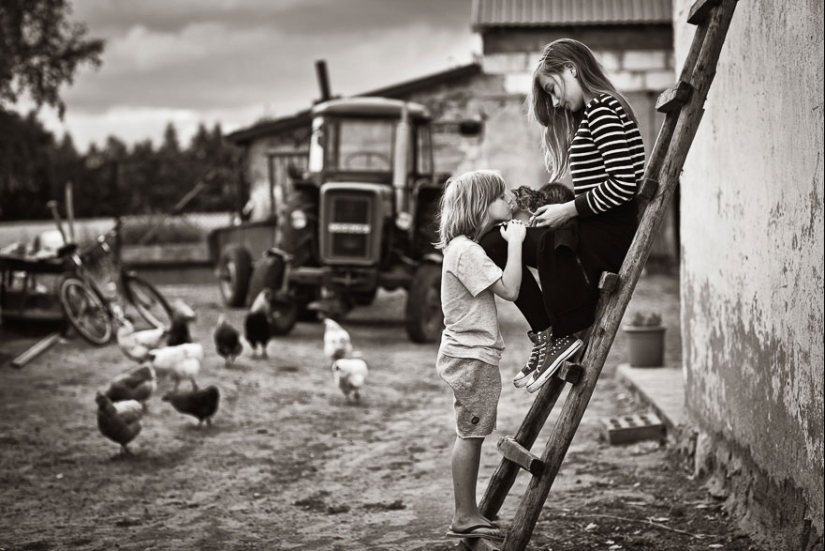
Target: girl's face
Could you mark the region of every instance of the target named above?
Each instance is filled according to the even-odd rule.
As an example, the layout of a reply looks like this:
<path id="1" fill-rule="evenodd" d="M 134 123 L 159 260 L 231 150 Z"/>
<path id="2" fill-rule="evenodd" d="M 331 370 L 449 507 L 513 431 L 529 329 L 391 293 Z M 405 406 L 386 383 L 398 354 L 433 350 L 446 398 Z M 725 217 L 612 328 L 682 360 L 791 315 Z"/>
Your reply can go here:
<path id="1" fill-rule="evenodd" d="M 546 93 L 552 98 L 554 108 L 563 108 L 573 112 L 581 110 L 589 99 L 588 95 L 583 91 L 579 82 L 576 76 L 576 68 L 572 66 L 568 66 L 560 74 L 548 74 L 542 73 L 538 75 L 537 79 L 542 89 Z"/>

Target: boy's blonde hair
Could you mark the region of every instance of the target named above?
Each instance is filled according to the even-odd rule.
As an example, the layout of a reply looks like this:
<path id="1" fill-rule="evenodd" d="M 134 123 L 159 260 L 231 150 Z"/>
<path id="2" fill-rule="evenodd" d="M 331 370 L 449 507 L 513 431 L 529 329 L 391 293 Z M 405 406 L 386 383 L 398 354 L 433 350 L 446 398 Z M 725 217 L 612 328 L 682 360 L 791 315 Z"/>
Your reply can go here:
<path id="1" fill-rule="evenodd" d="M 439 240 L 435 245 L 437 249 L 444 249 L 453 238 L 463 235 L 475 240 L 486 224 L 489 206 L 506 192 L 507 188 L 504 180 L 499 172 L 492 170 L 476 170 L 449 179 L 444 192 L 441 198 L 438 218 L 439 224 Z"/>
<path id="2" fill-rule="evenodd" d="M 604 69 L 587 46 L 575 39 L 561 38 L 545 46 L 542 53 L 542 57 L 533 73 L 531 91 L 527 100 L 530 117 L 544 127 L 542 146 L 546 167 L 551 176 L 550 181 L 559 180 L 569 167 L 568 149 L 583 115 L 583 111 L 573 113 L 561 107 L 554 107 L 551 96 L 544 91 L 539 80 L 540 75 L 559 75 L 569 65 L 577 68 L 577 79 L 583 91 L 593 96 L 605 94 L 613 96 L 620 104 L 629 118 L 639 125 L 635 114 L 626 98 L 617 91 L 606 75 Z"/>

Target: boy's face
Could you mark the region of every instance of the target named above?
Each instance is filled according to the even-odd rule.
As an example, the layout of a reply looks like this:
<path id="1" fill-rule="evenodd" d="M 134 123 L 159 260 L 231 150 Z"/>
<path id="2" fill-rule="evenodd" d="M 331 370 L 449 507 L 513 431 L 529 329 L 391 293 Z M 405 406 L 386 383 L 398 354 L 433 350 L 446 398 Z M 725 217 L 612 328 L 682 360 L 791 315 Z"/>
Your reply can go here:
<path id="1" fill-rule="evenodd" d="M 505 190 L 488 208 L 488 212 L 490 223 L 496 223 L 504 221 L 508 221 L 512 218 L 513 204 L 514 204 L 513 195 L 509 190 Z"/>

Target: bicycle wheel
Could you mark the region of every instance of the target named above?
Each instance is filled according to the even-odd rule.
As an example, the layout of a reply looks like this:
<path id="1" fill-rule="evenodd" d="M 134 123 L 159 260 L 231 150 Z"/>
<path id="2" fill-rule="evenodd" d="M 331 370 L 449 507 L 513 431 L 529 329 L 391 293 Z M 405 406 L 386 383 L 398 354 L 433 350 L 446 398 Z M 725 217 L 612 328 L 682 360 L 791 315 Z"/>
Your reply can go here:
<path id="1" fill-rule="evenodd" d="M 101 346 L 107 344 L 113 337 L 113 330 L 108 308 L 104 299 L 95 292 L 82 280 L 73 276 L 67 276 L 60 283 L 59 294 L 62 310 L 73 328 L 86 340 L 94 345 Z"/>
<path id="2" fill-rule="evenodd" d="M 124 274 L 123 282 L 125 287 L 125 293 L 129 302 L 146 322 L 155 327 L 170 327 L 172 322 L 172 309 L 163 295 L 150 283 L 136 275 Z"/>

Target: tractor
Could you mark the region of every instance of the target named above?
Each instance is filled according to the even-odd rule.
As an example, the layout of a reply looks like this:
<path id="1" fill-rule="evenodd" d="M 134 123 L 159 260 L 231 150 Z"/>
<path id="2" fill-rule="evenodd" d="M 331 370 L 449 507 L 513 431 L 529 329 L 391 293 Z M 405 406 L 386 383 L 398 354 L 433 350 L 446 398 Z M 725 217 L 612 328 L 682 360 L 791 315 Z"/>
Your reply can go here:
<path id="1" fill-rule="evenodd" d="M 287 335 L 298 321 L 315 319 L 319 316 L 343 317 L 352 307 L 370 305 L 379 288 L 387 290 L 406 289 L 405 327 L 411 341 L 423 343 L 439 340 L 444 325 L 440 301 L 441 253 L 433 246 L 437 239 L 437 215 L 440 197 L 447 178 L 434 172 L 430 116 L 425 106 L 416 103 L 376 97 L 359 97 L 324 101 L 311 108 L 311 132 L 306 170 L 291 169 L 288 190 L 273 229 L 263 231 L 273 238 L 252 265 L 250 252 L 231 238 L 232 233 L 209 236 L 224 299 L 233 307 L 250 303 L 262 288 L 272 289 L 273 335 Z M 243 234 L 243 225 L 235 234 Z"/>

